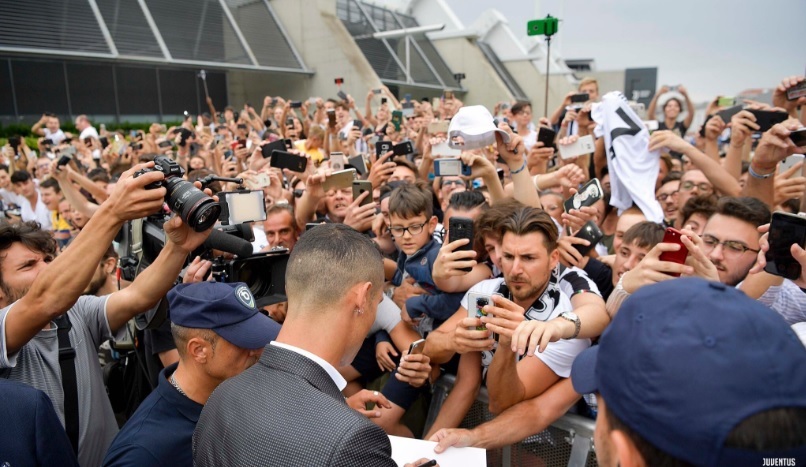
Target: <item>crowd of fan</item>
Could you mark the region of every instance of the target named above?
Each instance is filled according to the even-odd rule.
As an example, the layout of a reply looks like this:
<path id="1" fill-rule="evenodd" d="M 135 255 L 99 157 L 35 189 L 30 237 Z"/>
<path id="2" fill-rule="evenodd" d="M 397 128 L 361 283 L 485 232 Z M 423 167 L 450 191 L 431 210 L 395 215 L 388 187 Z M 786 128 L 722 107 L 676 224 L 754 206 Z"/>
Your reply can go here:
<path id="1" fill-rule="evenodd" d="M 438 453 L 452 446 L 501 447 L 540 432 L 568 411 L 601 420 L 607 398 L 607 427 L 627 433 L 649 465 L 667 457 L 699 465 L 684 446 L 670 447 L 628 413 L 631 409 L 601 380 L 595 394 L 580 392 L 573 363 L 588 347 L 601 347 L 597 372 L 609 354 L 605 339 L 633 298 L 647 306 L 656 283 L 688 284 L 676 290 L 682 315 L 706 313 L 683 299 L 697 294 L 701 284 L 677 277 L 697 277 L 729 289 L 723 299 L 772 318 L 775 331 L 761 346 L 776 347 L 791 325 L 802 337 L 806 315 L 806 272 L 793 281 L 763 271 L 772 211 L 806 212 L 802 161 L 781 172 L 776 167 L 790 154 L 804 152 L 787 137 L 806 123 L 806 98 L 788 100 L 785 93 L 805 78 L 786 78 L 774 91 L 772 106 L 753 101 L 726 122 L 718 115 L 693 130 L 694 108 L 684 87 L 660 88 L 643 120 L 659 120 L 643 148 L 648 155 L 660 151 L 657 173 L 623 171 L 629 154 L 619 153 L 603 133 L 604 94 L 594 79 L 584 79 L 553 114 L 535 120 L 529 102 L 502 102 L 488 113 L 496 119 L 495 144 L 472 150 L 451 150 L 448 132 L 464 114 L 474 124 L 488 115 L 447 93 L 439 100 L 399 100 L 384 86 L 368 91 L 363 109 L 353 98 L 296 100 L 266 96 L 261 109 L 226 107 L 220 112 L 207 97 L 209 111 L 169 128 L 154 122 L 146 132 L 98 131 L 85 115 L 75 118 L 76 134 L 62 132 L 58 115 L 46 114 L 33 127 L 37 149 L 14 137 L 3 149 L 0 184 L 5 219 L 0 223 L 0 376 L 43 390 L 55 411 L 38 433 L 53 433 L 46 449 L 20 437 L 10 446 L 12 459 L 67 465 L 192 465 L 237 465 L 261 459 L 238 452 L 237 438 L 260 428 L 250 425 L 251 394 L 217 398 L 216 387 L 255 364 L 277 329 L 256 340 L 218 330 L 228 324 L 197 317 L 230 305 L 232 289 L 192 289 L 208 303 L 193 303 L 188 287 L 204 285 L 210 277 L 211 260 L 188 257 L 210 233 L 194 231 L 176 219 L 165 224 L 166 243 L 158 258 L 131 283 L 120 279 L 113 238 L 124 222 L 160 211 L 166 191 L 142 189 L 162 174 L 131 175 L 163 154 L 178 162 L 192 183 L 212 175 L 242 179 L 245 188 L 262 191 L 267 219 L 252 224 L 254 255 L 282 248 L 291 251 L 320 224 L 343 224 L 371 240 L 383 259 L 383 298 L 371 308 L 372 326 L 334 377 L 350 407 L 390 434 L 438 441 Z M 135 332 L 142 359 L 135 367 L 154 390 L 176 392 L 165 408 L 137 393 L 135 403 L 111 406 L 122 386 L 106 392 L 98 352 L 104 342 L 133 332 L 125 324 L 167 295 L 171 317 L 159 328 Z M 801 346 L 778 349 L 777 356 L 800 369 L 783 381 L 767 378 L 768 384 L 791 388 L 801 396 L 776 404 L 750 399 L 733 402 L 779 415 L 756 420 L 750 429 L 771 439 L 734 446 L 755 451 L 785 451 L 806 446 L 806 351 Z M 63 436 L 70 432 L 60 356 L 62 317 L 68 315 L 78 383 L 78 439 Z M 424 429 L 403 419 L 442 374 L 455 374 L 455 384 L 432 424 Z M 622 209 L 611 202 L 614 158 L 619 157 L 619 183 L 647 188 L 655 196 Z M 274 167 L 261 147 L 285 139 L 288 151 L 308 159 L 303 173 Z M 257 308 L 280 327 L 294 311 L 293 296 L 326 292 L 288 289 L 289 301 L 257 301 Z M 486 387 L 493 419 L 472 429 L 458 429 L 482 387 Z M 605 191 L 594 204 L 566 211 L 563 202 L 594 178 Z M 324 190 L 333 173 L 347 168 L 371 184 L 371 192 L 356 192 L 353 186 Z M 331 289 L 335 303 L 344 298 L 336 278 L 350 262 L 307 271 Z M 596 441 L 599 463 L 625 459 L 629 451 L 613 437 Z M 752 110 L 774 108 L 787 112 L 789 119 L 760 134 Z M 666 226 L 678 229 L 689 257 L 682 263 L 662 260 L 662 254 L 678 252 L 681 244 L 663 243 Z M 559 157 L 558 149 L 594 135 L 595 151 L 572 158 Z M 470 174 L 435 176 L 435 160 L 458 157 Z M 245 412 L 243 426 L 222 430 L 216 411 Z M 595 246 L 576 234 L 590 221 L 605 234 Z M 410 153 L 376 152 L 377 142 L 412 143 Z M 211 195 L 243 188 L 233 182 L 214 181 L 205 185 Z M 452 229 L 469 218 L 474 237 L 452 236 Z M 480 318 L 475 315 L 478 294 L 491 297 Z M 806 269 L 806 254 L 800 244 L 791 253 Z M 615 386 L 641 372 L 626 367 Z M 662 220 L 646 210 L 646 202 L 658 205 Z M 555 132 L 552 142 L 540 137 L 541 128 Z M 1 404 L 23 409 L 10 395 Z M 705 114 L 722 111 L 716 98 Z M 588 94 L 588 102 L 571 102 L 580 93 Z M 744 372 L 743 361 L 732 360 L 736 372 Z M 273 437 L 260 441 L 270 451 Z M 189 284 L 172 287 L 177 277 Z"/>

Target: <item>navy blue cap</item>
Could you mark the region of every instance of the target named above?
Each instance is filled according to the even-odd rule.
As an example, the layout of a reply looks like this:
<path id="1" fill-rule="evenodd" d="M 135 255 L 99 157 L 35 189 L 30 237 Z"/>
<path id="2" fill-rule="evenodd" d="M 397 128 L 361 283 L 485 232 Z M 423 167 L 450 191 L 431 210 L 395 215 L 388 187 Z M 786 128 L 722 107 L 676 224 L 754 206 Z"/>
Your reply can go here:
<path id="1" fill-rule="evenodd" d="M 780 315 L 734 288 L 696 278 L 683 278 L 644 287 L 627 299 L 610 325 L 602 335 L 598 345 L 584 351 L 574 360 L 571 375 L 574 388 L 579 394 L 600 393 L 606 402 L 607 410 L 656 447 L 670 455 L 696 465 L 762 465 L 761 457 L 792 457 L 795 453 L 806 456 L 806 446 L 787 451 L 763 453 L 722 447 L 728 435 L 741 421 L 757 413 L 777 408 L 806 406 L 806 348 Z"/>
<path id="2" fill-rule="evenodd" d="M 189 328 L 213 330 L 221 337 L 236 346 L 245 349 L 255 349 L 262 348 L 277 337 L 281 326 L 258 311 L 255 299 L 247 285 L 243 283 L 205 282 L 177 285 L 167 295 L 170 308 L 170 319 L 174 324 Z"/>

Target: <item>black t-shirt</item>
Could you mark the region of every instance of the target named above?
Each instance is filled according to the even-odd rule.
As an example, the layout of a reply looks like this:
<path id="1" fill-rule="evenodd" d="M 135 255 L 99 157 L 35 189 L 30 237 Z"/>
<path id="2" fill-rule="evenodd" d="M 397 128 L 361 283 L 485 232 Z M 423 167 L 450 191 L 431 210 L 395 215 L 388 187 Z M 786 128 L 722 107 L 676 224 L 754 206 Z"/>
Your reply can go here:
<path id="1" fill-rule="evenodd" d="M 606 301 L 615 288 L 612 282 L 612 268 L 598 260 L 591 258 L 585 267 L 584 270 L 592 281 L 595 282 L 604 300 Z"/>

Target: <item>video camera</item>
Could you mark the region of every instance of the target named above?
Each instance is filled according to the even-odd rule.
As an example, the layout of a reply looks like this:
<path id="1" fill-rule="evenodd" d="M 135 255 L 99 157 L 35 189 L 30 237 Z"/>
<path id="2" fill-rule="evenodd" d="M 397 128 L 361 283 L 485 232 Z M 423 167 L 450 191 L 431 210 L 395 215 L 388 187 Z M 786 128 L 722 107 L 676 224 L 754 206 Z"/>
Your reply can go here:
<path id="1" fill-rule="evenodd" d="M 197 255 L 212 262 L 211 272 L 215 280 L 221 282 L 245 282 L 258 302 L 267 297 L 285 294 L 285 270 L 289 254 L 286 248 L 276 248 L 264 253 L 254 253 L 251 242 L 255 239 L 250 223 L 265 221 L 266 215 L 262 192 L 239 189 L 235 191 L 218 193 L 219 199 L 217 203 L 192 185 L 175 174 L 169 178 L 166 173 L 165 185 L 171 183 L 166 200 L 172 210 L 176 204 L 169 199 L 176 192 L 186 193 L 191 189 L 209 199 L 213 207 L 208 206 L 204 212 L 217 214 L 210 223 L 204 222 L 208 229 L 217 219 L 220 223 L 201 247 L 187 256 L 186 267 Z M 120 242 L 122 255 L 120 262 L 123 278 L 131 281 L 155 260 L 164 246 L 166 239 L 162 226 L 171 216 L 167 208 L 146 218 L 129 222 L 124 226 L 116 241 Z M 163 299 L 155 308 L 134 319 L 139 330 L 158 328 L 168 316 L 167 302 Z M 211 176 L 201 180 L 203 184 L 219 181 L 233 181 L 242 185 L 242 180 Z M 180 207 L 174 211 L 184 219 L 186 215 L 198 214 L 199 208 L 192 210 Z M 194 206 L 199 206 L 198 194 L 194 196 L 186 195 L 182 199 Z M 185 184 L 182 189 L 175 188 L 181 184 Z M 160 166 L 167 165 L 164 160 Z"/>

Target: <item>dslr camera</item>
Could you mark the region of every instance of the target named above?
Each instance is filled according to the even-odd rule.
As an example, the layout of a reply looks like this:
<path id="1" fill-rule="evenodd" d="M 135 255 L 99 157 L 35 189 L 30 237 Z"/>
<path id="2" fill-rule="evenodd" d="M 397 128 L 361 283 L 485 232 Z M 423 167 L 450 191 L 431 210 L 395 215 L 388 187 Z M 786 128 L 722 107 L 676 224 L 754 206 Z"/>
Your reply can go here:
<path id="1" fill-rule="evenodd" d="M 214 225 L 218 219 L 221 212 L 221 206 L 211 198 L 195 187 L 192 183 L 182 179 L 184 171 L 178 163 L 165 156 L 157 156 L 154 161 L 156 165 L 152 168 L 145 168 L 135 173 L 134 177 L 136 178 L 146 173 L 156 171 L 162 172 L 165 176 L 164 180 L 146 185 L 145 189 L 156 189 L 164 186 L 167 191 L 165 200 L 171 211 L 180 216 L 182 220 L 197 232 L 205 231 Z"/>

